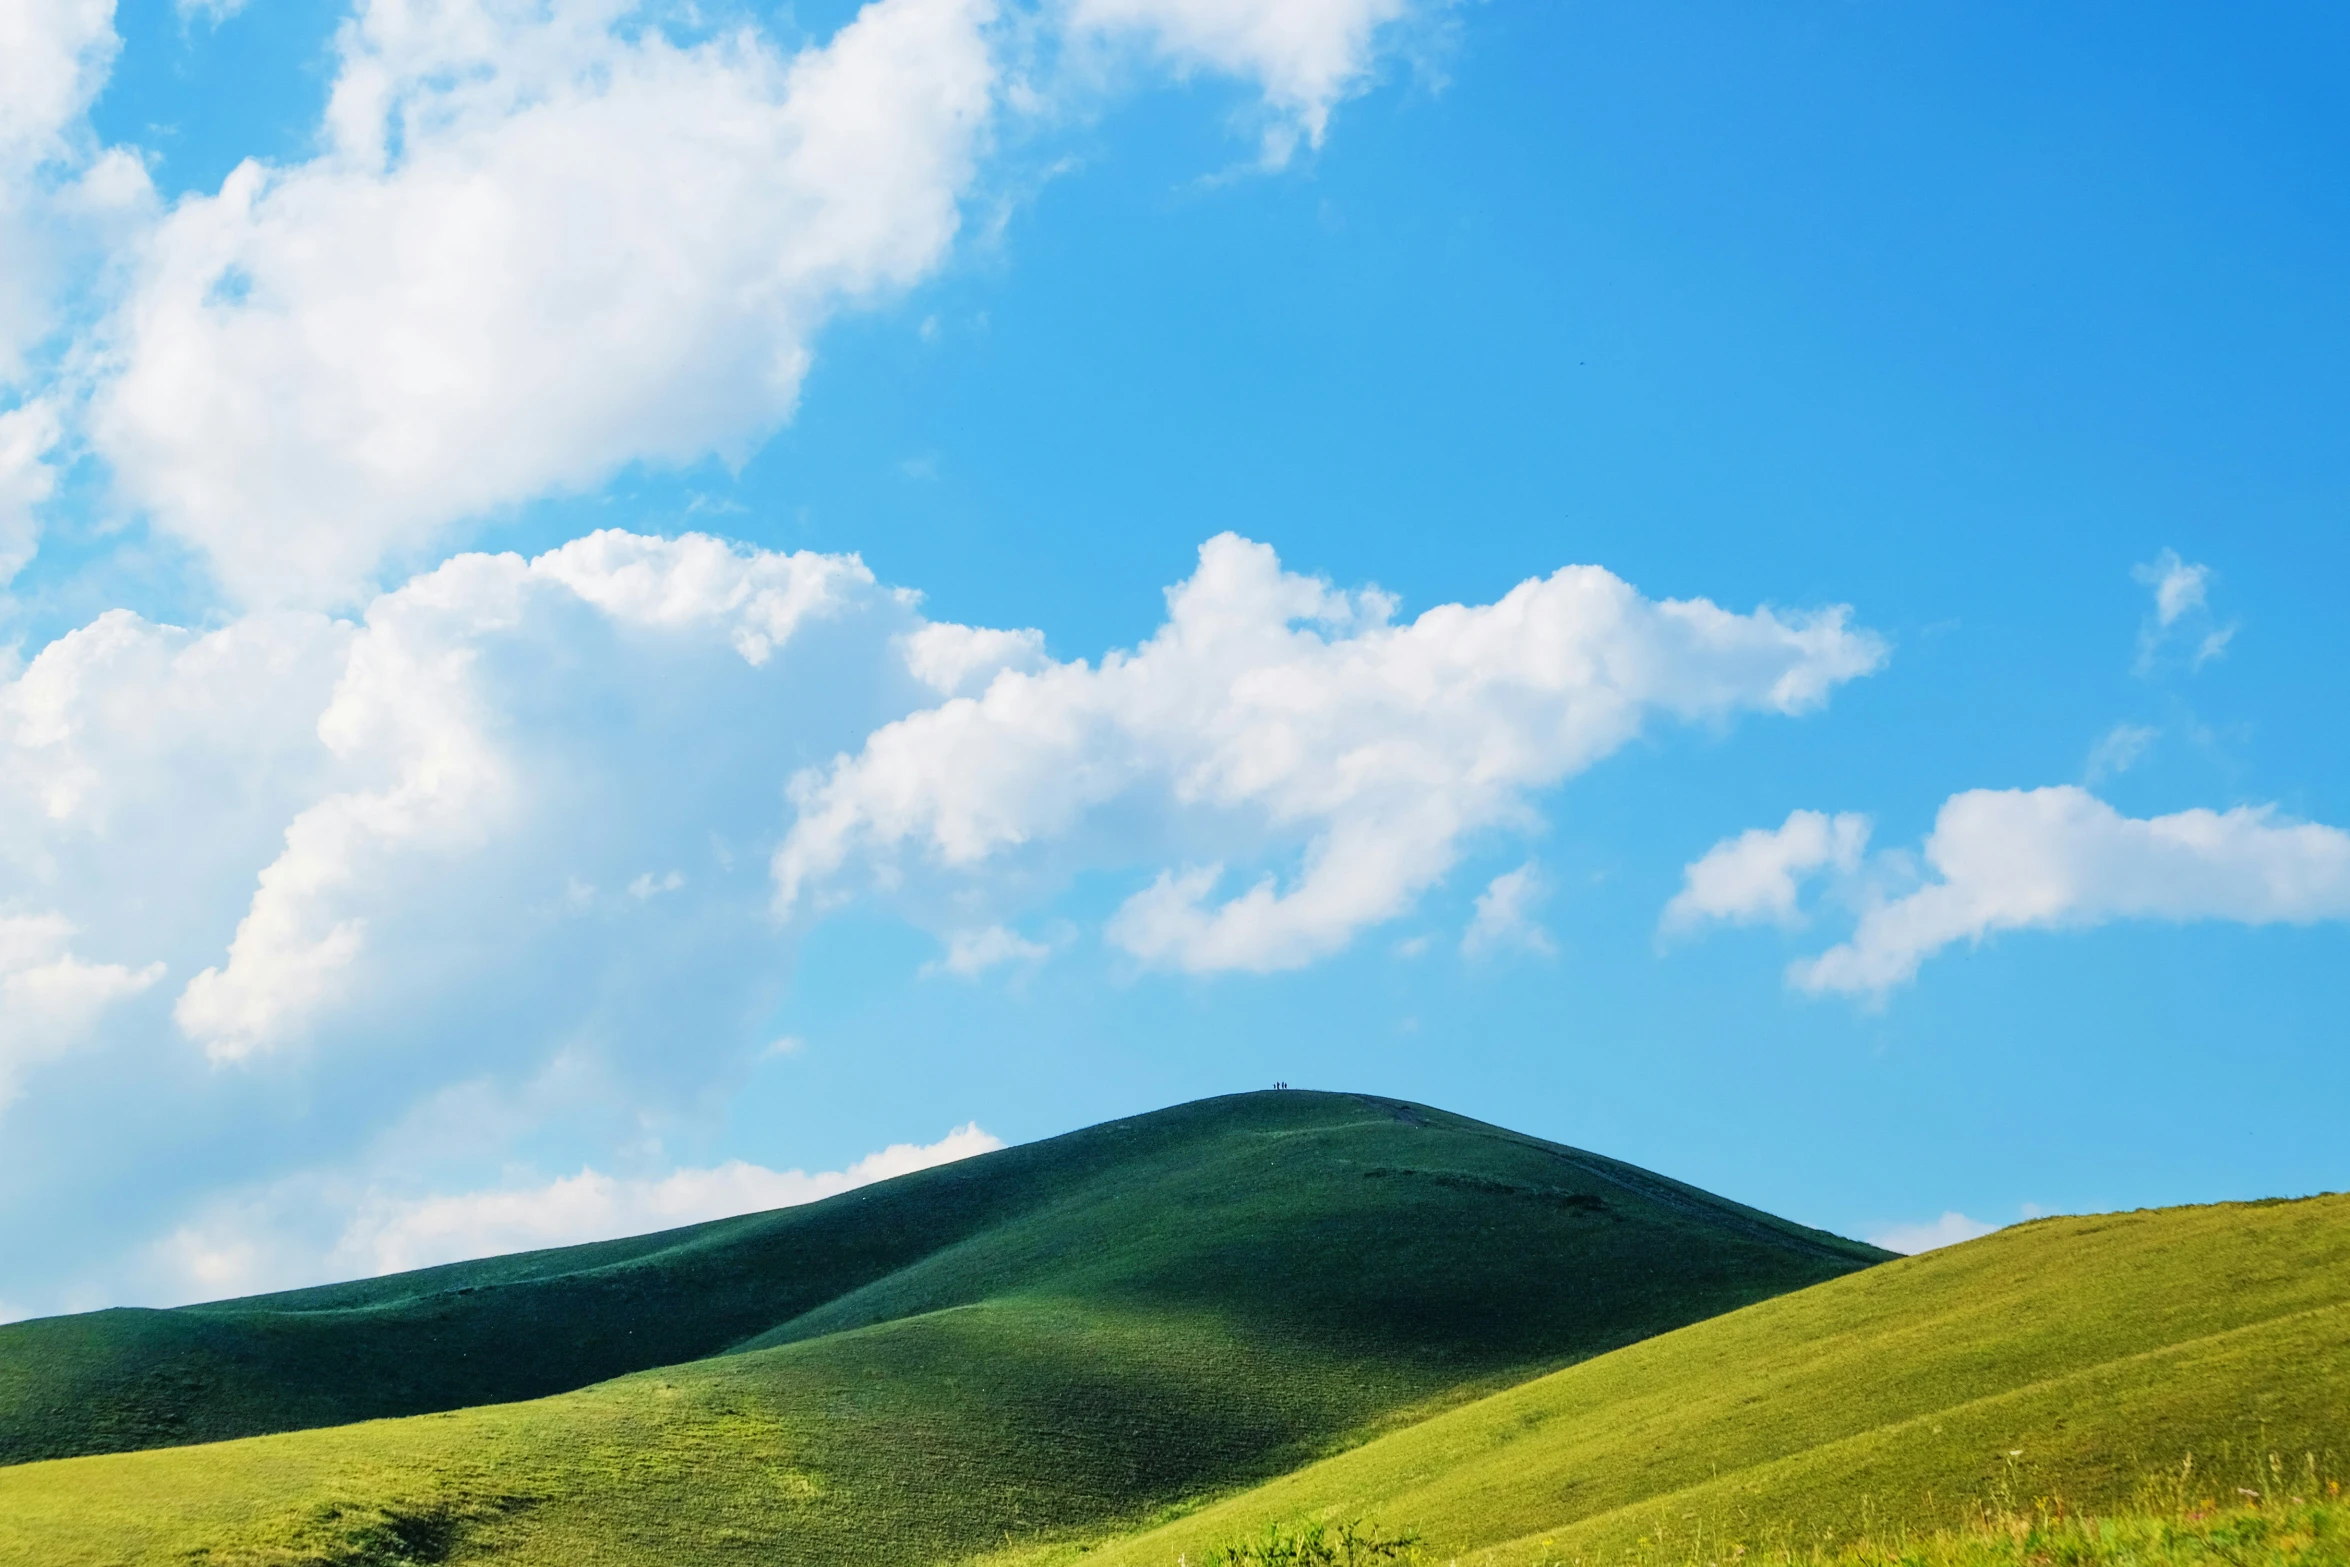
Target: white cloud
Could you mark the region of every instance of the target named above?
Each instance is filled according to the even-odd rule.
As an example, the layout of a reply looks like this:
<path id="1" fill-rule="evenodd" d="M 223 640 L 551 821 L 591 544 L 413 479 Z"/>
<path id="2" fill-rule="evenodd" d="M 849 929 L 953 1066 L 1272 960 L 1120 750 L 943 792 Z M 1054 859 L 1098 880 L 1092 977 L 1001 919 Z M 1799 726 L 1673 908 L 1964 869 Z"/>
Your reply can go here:
<path id="1" fill-rule="evenodd" d="M 931 1144 L 893 1144 L 836 1171 L 776 1170 L 742 1160 L 645 1176 L 615 1176 L 590 1168 L 550 1181 L 423 1197 L 401 1197 L 374 1190 L 351 1200 L 300 1181 L 213 1205 L 198 1219 L 175 1229 L 156 1246 L 152 1273 L 157 1291 L 173 1300 L 208 1299 L 402 1271 L 456 1261 L 637 1235 L 727 1217 L 814 1202 L 862 1186 L 999 1149 L 1003 1141 L 970 1122 Z M 330 1240 L 322 1246 L 308 1239 L 323 1205 L 344 1204 Z"/>
<path id="2" fill-rule="evenodd" d="M 74 130 L 105 78 L 118 44 L 113 28 L 113 0 L 16 0 L 0 13 L 0 159 L 11 172 L 67 160 L 74 154 Z"/>
<path id="3" fill-rule="evenodd" d="M 462 555 L 380 597 L 357 623 L 299 611 L 260 611 L 203 631 L 112 611 L 0 670 L 0 911 L 33 919 L 0 981 L 0 1075 L 19 1077 L 27 1095 L 0 1112 L 0 1192 L 41 1193 L 39 1208 L 2 1207 L 11 1240 L 84 1202 L 106 1219 L 53 1238 L 10 1293 L 54 1310 L 66 1252 L 101 1303 L 139 1282 L 125 1253 L 182 1224 L 207 1195 L 199 1170 L 226 1184 L 322 1184 L 406 1190 L 419 1169 L 463 1166 L 483 1181 L 525 1142 L 605 1171 L 665 1120 L 693 1116 L 713 1084 L 750 1067 L 776 1035 L 794 949 L 773 919 L 768 859 L 788 823 L 784 781 L 938 696 L 908 669 L 904 651 L 923 628 L 909 596 L 879 587 L 856 558 L 767 552 L 717 540 L 599 533 L 538 556 Z M 459 1142 L 433 1141 L 439 1097 L 460 1086 L 511 1108 Z M 267 1247 L 242 1264 L 224 1242 L 217 1278 L 276 1266 Z M 122 1136 L 93 1142 L 87 1118 L 100 1108 Z"/>
<path id="4" fill-rule="evenodd" d="M 63 1053 L 85 1039 L 107 1008 L 150 987 L 163 975 L 161 964 L 149 964 L 135 970 L 118 963 L 88 963 L 68 950 L 77 928 L 61 915 L 0 914 L 0 1109 L 17 1096 L 21 1074 L 36 1063 Z"/>
<path id="5" fill-rule="evenodd" d="M 2167 630 L 2191 611 L 2206 608 L 2210 569 L 2207 565 L 2186 563 L 2174 550 L 2165 548 L 2153 562 L 2132 567 L 2132 578 L 2153 589 L 2157 627 Z"/>
<path id="6" fill-rule="evenodd" d="M 127 151 L 100 148 L 87 124 L 86 114 L 106 78 L 119 43 L 113 25 L 113 0 L 15 0 L 0 9 L 0 389 L 24 380 L 30 355 L 57 327 L 60 304 L 76 287 L 94 247 L 122 237 L 125 224 L 142 221 L 151 209 L 153 194 L 142 163 Z"/>
<path id="7" fill-rule="evenodd" d="M 1007 927 L 998 924 L 951 934 L 945 956 L 939 962 L 925 966 L 924 973 L 945 973 L 964 978 L 974 978 L 992 968 L 1009 963 L 1035 964 L 1051 956 L 1051 946 L 1024 938 Z"/>
<path id="8" fill-rule="evenodd" d="M 478 526 L 537 496 L 593 489 L 630 463 L 738 462 L 791 416 L 820 328 L 836 313 L 900 294 L 943 264 L 982 181 L 1001 104 L 1012 95 L 996 40 L 1035 22 L 999 19 L 997 0 L 875 0 L 830 39 L 789 54 L 748 24 L 699 39 L 671 35 L 691 19 L 622 0 L 363 0 L 338 37 L 338 69 L 316 156 L 288 165 L 242 163 L 214 194 L 184 197 L 126 252 L 129 283 L 89 342 L 82 430 L 124 503 L 205 556 L 226 592 L 243 603 L 356 604 L 384 569 L 422 561 L 459 524 Z M 1227 72 L 1258 84 L 1274 123 L 1267 149 L 1322 136 L 1332 105 L 1367 78 L 1381 32 L 1408 0 L 1082 0 L 1049 9 L 1047 25 L 1077 39 L 1140 38 L 1175 68 Z"/>
<path id="9" fill-rule="evenodd" d="M 1226 534 L 1202 546 L 1197 574 L 1170 592 L 1167 624 L 1136 651 L 997 674 L 987 688 L 877 730 L 858 753 L 794 781 L 799 819 L 773 861 L 778 907 L 787 913 L 861 857 L 896 877 L 909 859 L 954 876 L 1040 849 L 1128 865 L 1151 838 L 1198 856 L 1131 897 L 1109 925 L 1109 940 L 1145 963 L 1194 971 L 1291 969 L 1342 948 L 1360 928 L 1394 917 L 1455 864 L 1467 834 L 1531 821 L 1531 796 L 1616 751 L 1657 718 L 1720 722 L 1741 710 L 1800 713 L 1883 661 L 1883 644 L 1849 625 L 1847 611 L 1733 614 L 1705 601 L 1650 601 L 1602 569 L 1581 566 L 1524 583 L 1492 606 L 1439 606 L 1406 625 L 1391 625 L 1392 600 L 1283 572 L 1271 549 Z M 1237 855 L 1300 855 L 1287 886 L 1270 870 L 1219 901 L 1227 864 Z"/>
<path id="10" fill-rule="evenodd" d="M 368 0 L 345 30 L 322 153 L 290 168 L 244 163 L 214 196 L 182 200 L 145 250 L 133 291 L 105 333 L 109 371 L 95 391 L 90 430 L 122 493 L 165 529 L 206 551 L 227 587 L 246 601 L 331 602 L 355 594 L 384 558 L 424 549 L 449 525 L 541 494 L 596 485 L 625 463 L 742 455 L 791 413 L 816 329 L 836 310 L 915 283 L 946 256 L 992 111 L 996 71 L 988 46 L 989 0 L 876 0 L 828 42 L 788 56 L 748 29 L 679 45 L 632 7 L 594 0 L 515 8 L 481 0 Z"/>
<path id="11" fill-rule="evenodd" d="M 942 696 L 954 696 L 985 686 L 1001 669 L 1034 670 L 1044 663 L 1043 637 L 1035 630 L 1006 631 L 935 621 L 908 635 L 903 642 L 905 659 L 911 674 Z"/>
<path id="12" fill-rule="evenodd" d="M 1286 163 L 1300 139 L 1319 147 L 1335 104 L 1364 86 L 1373 64 L 1379 32 L 1405 18 L 1408 0 L 1070 0 L 1071 27 L 1080 34 L 1137 35 L 1180 70 L 1208 69 L 1252 80 L 1260 86 L 1273 119 L 1264 131 L 1263 158 L 1271 166 Z"/>
<path id="13" fill-rule="evenodd" d="M 490 1190 L 416 1200 L 372 1202 L 353 1220 L 328 1263 L 335 1274 L 383 1274 L 452 1261 L 638 1234 L 742 1214 L 808 1203 L 857 1187 L 1001 1148 L 1002 1141 L 970 1122 L 930 1145 L 896 1144 L 866 1156 L 842 1170 L 811 1174 L 798 1169 L 778 1171 L 736 1159 L 711 1168 L 686 1168 L 655 1178 L 619 1178 L 590 1169 L 535 1187 Z"/>
<path id="14" fill-rule="evenodd" d="M 2214 625 L 2208 597 L 2213 573 L 2208 565 L 2186 562 L 2174 549 L 2164 548 L 2152 562 L 2132 567 L 2132 578 L 2150 589 L 2154 598 L 2150 614 L 2141 629 L 2135 670 L 2142 675 L 2151 673 L 2173 636 L 2190 636 L 2195 646 L 2188 665 L 2195 669 L 2224 654 L 2238 627 Z"/>
<path id="15" fill-rule="evenodd" d="M 35 553 L 39 536 L 37 509 L 55 490 L 56 475 L 48 459 L 62 432 L 54 407 L 42 400 L 0 414 L 0 588 L 5 588 Z"/>
<path id="16" fill-rule="evenodd" d="M 1889 1251 L 1912 1255 L 1968 1241 L 1994 1232 L 1999 1226 L 1981 1222 L 1956 1211 L 1947 1211 L 1936 1220 L 1891 1226 L 1867 1237 L 1870 1243 Z"/>
<path id="17" fill-rule="evenodd" d="M 1881 994 L 1911 979 L 1924 959 L 1957 941 L 1977 941 L 2002 930 L 2085 928 L 2123 919 L 2224 920 L 2256 925 L 2350 918 L 2350 832 L 2320 824 L 2287 822 L 2273 806 L 2190 810 L 2146 819 L 2128 818 L 2080 788 L 2064 786 L 2031 790 L 1975 790 L 1951 797 L 1941 809 L 1921 855 L 1931 877 L 1913 890 L 1865 908 L 1849 941 L 1790 968 L 1790 981 L 1803 991 Z"/>
<path id="18" fill-rule="evenodd" d="M 2120 775 L 2134 766 L 2161 736 L 2157 728 L 2120 722 L 2102 736 L 2092 748 L 2084 769 L 2084 783 L 2093 786 L 2107 778 Z"/>
<path id="19" fill-rule="evenodd" d="M 174 1011 L 182 1030 L 220 1060 L 241 1058 L 301 1038 L 324 1009 L 355 1006 L 372 987 L 350 973 L 355 959 L 384 940 L 386 921 L 405 922 L 404 942 L 442 962 L 454 921 L 496 920 L 514 941 L 529 927 L 571 924 L 583 905 L 568 889 L 615 885 L 636 905 L 690 886 L 681 869 L 647 872 L 626 863 L 584 877 L 568 823 L 543 816 L 551 795 L 579 807 L 599 788 L 623 787 L 613 811 L 689 810 L 710 786 L 693 778 L 698 762 L 736 749 L 725 722 L 668 738 L 669 754 L 624 760 L 612 751 L 693 713 L 729 664 L 755 672 L 804 624 L 881 598 L 854 559 L 738 551 L 702 535 L 668 542 L 606 531 L 529 561 L 513 555 L 460 557 L 373 603 L 315 728 L 344 782 L 293 817 L 221 962 L 194 975 Z M 555 732 L 527 750 L 505 744 L 516 709 L 548 700 L 542 683 L 600 629 L 610 653 L 652 661 L 657 648 L 681 654 L 692 672 L 676 690 L 644 690 L 641 671 L 614 671 L 613 704 L 642 703 L 617 733 Z M 437 892 L 451 864 L 523 877 L 505 908 L 469 912 Z M 679 853 L 691 827 L 672 821 L 665 848 Z M 676 782 L 637 795 L 648 770 Z M 567 889 L 560 912 L 522 913 L 552 903 L 556 886 Z M 648 820 L 610 842 L 647 841 Z M 601 613 L 602 629 L 576 626 L 580 613 Z M 720 787 L 757 787 L 749 777 Z"/>
<path id="20" fill-rule="evenodd" d="M 1685 868 L 1684 885 L 1664 910 L 1661 928 L 1668 932 L 1685 930 L 1709 919 L 1741 923 L 1769 921 L 1788 927 L 1800 922 L 1799 883 L 1829 867 L 1849 874 L 1858 868 L 1872 827 L 1867 817 L 1844 812 L 1834 816 L 1798 809 L 1778 829 L 1753 829 L 1715 844 L 1705 855 Z"/>
<path id="21" fill-rule="evenodd" d="M 1550 937 L 1532 917 L 1548 894 L 1538 868 L 1531 862 L 1495 877 L 1475 900 L 1473 917 L 1461 941 L 1461 951 L 1474 959 L 1515 950 L 1548 954 L 1554 949 Z"/>

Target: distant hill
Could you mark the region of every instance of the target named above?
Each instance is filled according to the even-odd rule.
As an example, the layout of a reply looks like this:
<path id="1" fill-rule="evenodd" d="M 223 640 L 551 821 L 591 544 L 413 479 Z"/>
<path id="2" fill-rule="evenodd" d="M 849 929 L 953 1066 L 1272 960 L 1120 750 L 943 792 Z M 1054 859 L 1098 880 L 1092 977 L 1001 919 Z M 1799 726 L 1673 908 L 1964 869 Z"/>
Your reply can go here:
<path id="1" fill-rule="evenodd" d="M 1212 1099 L 923 1172 L 817 1204 L 643 1237 L 168 1312 L 114 1311 L 0 1327 L 0 1454 L 0 1561 L 432 1561 L 514 1550 L 547 1562 L 912 1563 L 1143 1522 L 1167 1506 L 1271 1475 L 1445 1404 L 1883 1260 L 1875 1249 L 1795 1225 L 1624 1164 L 1420 1106 L 1363 1096 L 1291 1091 Z M 26 1464 L 24 1460 L 331 1425 L 337 1428 L 196 1447 Z"/>
<path id="2" fill-rule="evenodd" d="M 2237 1504 L 2241 1493 L 2272 1490 L 2266 1454 L 2278 1454 L 2287 1491 L 2297 1487 L 2308 1454 L 2336 1481 L 2350 1480 L 2350 1195 L 2037 1221 L 1947 1250 L 1890 1264 L 1684 1328 L 1447 1412 L 1086 1558 L 1089 1567 L 1169 1567 L 1276 1522 L 1365 1515 L 1425 1538 L 1437 1557 L 1509 1567 L 1555 1562 L 1730 1560 L 1737 1546 L 1795 1546 L 1951 1526 L 1968 1504 L 2002 1497 L 2026 1513 L 2040 1497 L 2101 1509 L 2125 1500 L 2142 1476 L 2196 1458 L 2186 1493 Z"/>

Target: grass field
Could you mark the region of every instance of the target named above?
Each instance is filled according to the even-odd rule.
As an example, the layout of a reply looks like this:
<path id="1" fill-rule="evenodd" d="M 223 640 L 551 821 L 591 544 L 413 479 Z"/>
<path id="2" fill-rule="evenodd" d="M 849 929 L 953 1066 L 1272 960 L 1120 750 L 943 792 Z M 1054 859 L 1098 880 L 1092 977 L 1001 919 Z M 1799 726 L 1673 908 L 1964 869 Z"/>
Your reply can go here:
<path id="1" fill-rule="evenodd" d="M 2350 1196 L 2037 1221 L 1957 1248 L 1885 1265 L 1671 1333 L 1466 1405 L 1085 1557 L 1101 1567 L 1173 1567 L 1282 1522 L 1363 1517 L 1424 1538 L 1436 1557 L 1517 1567 L 1549 1562 L 1714 1561 L 1952 1525 L 1992 1495 L 2066 1495 L 2092 1507 L 2123 1500 L 2143 1474 L 2193 1453 L 2224 1471 L 2275 1451 L 2297 1468 L 2306 1453 L 2334 1473 L 2350 1433 Z M 998 1560 L 1042 1564 L 1074 1553 L 1023 1549 Z"/>
<path id="2" fill-rule="evenodd" d="M 0 1326 L 0 1462 L 184 1443 L 532 1398 L 636 1371 L 1036 1290 L 1158 1311 L 1207 1311 L 1242 1330 L 1415 1363 L 1414 1383 L 1432 1386 L 1568 1360 L 1882 1259 L 1876 1250 L 1799 1227 L 1622 1164 L 1418 1106 L 1301 1090 L 1206 1100 L 892 1180 L 820 1203 L 627 1240 L 464 1263 L 360 1282 L 169 1311 L 119 1310 Z"/>
<path id="3" fill-rule="evenodd" d="M 1922 1532 L 1900 1530 L 1840 1543 L 1783 1544 L 1757 1550 L 1712 1538 L 1643 1539 L 1614 1559 L 1571 1557 L 1561 1567 L 1883 1567 L 2339 1567 L 2350 1562 L 2350 1512 L 2339 1481 L 2323 1475 L 2310 1454 L 2296 1465 L 2273 1453 L 2218 1475 L 2189 1461 L 2147 1476 L 2127 1503 L 2110 1510 L 2085 1511 L 2058 1497 L 1993 1497 L 1952 1527 Z M 1428 1567 L 1438 1560 L 1423 1542 L 1352 1521 L 1336 1525 L 1271 1526 L 1263 1533 L 1213 1552 L 1200 1567 Z"/>
<path id="4" fill-rule="evenodd" d="M 496 1559 L 520 1562 L 865 1564 L 943 1560 L 1132 1528 L 1188 1501 L 1264 1478 L 1477 1393 L 1864 1266 L 1882 1255 L 1620 1164 L 1414 1105 L 1297 1091 L 1208 1101 L 923 1173 L 818 1205 L 652 1237 L 174 1313 L 101 1313 L 0 1330 L 0 1423 L 17 1451 L 154 1444 L 220 1429 L 301 1426 L 388 1406 L 443 1413 L 0 1468 L 0 1562 L 340 1563 Z M 576 1391 L 497 1403 L 552 1384 Z"/>

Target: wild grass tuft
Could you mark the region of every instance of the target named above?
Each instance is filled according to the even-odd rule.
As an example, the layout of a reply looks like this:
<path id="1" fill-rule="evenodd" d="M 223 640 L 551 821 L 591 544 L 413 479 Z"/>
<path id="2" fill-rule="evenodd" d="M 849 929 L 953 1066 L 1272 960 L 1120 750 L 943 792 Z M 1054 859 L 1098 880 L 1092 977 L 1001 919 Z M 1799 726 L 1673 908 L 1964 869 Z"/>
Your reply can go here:
<path id="1" fill-rule="evenodd" d="M 2200 1465 L 2194 1456 L 2142 1478 L 2127 1502 L 2109 1509 L 2083 1509 L 2051 1495 L 2027 1495 L 2021 1467 L 2012 1464 L 1986 1494 L 1964 1506 L 1952 1527 L 1833 1541 L 1817 1536 L 1798 1544 L 1804 1525 L 1792 1522 L 1751 1541 L 1697 1527 L 1662 1525 L 1625 1548 L 1594 1555 L 1558 1553 L 1545 1541 L 1529 1567 L 2346 1567 L 2350 1562 L 2350 1504 L 2315 1452 L 2295 1460 L 2271 1451 L 2242 1464 Z M 1492 1552 L 1444 1555 L 1427 1552 L 1415 1536 L 1382 1534 L 1374 1524 L 1271 1525 L 1258 1539 L 1220 1547 L 1205 1558 L 1210 1567 L 1356 1567 L 1357 1563 L 1392 1562 L 1401 1567 L 1480 1567 L 1497 1559 Z"/>

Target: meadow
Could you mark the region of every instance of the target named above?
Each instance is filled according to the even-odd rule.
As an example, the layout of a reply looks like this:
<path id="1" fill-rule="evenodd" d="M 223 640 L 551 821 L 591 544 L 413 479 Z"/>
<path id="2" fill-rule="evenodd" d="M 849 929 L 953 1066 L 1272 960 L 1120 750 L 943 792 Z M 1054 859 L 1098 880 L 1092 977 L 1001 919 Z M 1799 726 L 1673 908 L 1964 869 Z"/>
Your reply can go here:
<path id="1" fill-rule="evenodd" d="M 345 1560 L 338 1542 L 409 1519 L 444 1552 L 510 1551 L 513 1560 L 845 1563 L 966 1556 L 1017 1541 L 1090 1539 L 1279 1473 L 1450 1405 L 1709 1315 L 1865 1267 L 1883 1256 L 1623 1164 L 1414 1105 L 1290 1091 L 1207 1101 L 922 1173 L 821 1204 L 654 1237 L 174 1312 L 117 1312 L 0 1328 L 0 1435 L 19 1451 L 146 1448 L 0 1468 L 0 1561 Z M 209 1335 L 224 1371 L 194 1375 L 174 1346 Z M 404 1402 L 422 1415 L 329 1425 L 322 1415 Z M 189 1446 L 232 1419 L 278 1434 Z M 605 1369 L 625 1353 L 660 1367 L 615 1378 Z M 569 1379 L 571 1391 L 517 1400 L 511 1390 Z"/>
<path id="2" fill-rule="evenodd" d="M 1767 1552 L 1952 1527 L 1999 1492 L 2069 1497 L 2089 1508 L 2126 1503 L 2145 1474 L 2193 1454 L 2225 1467 L 2256 1453 L 2312 1454 L 2329 1467 L 2350 1426 L 2350 1196 L 2039 1220 L 1954 1248 L 1900 1260 L 1686 1327 L 1430 1418 L 1139 1536 L 1106 1543 L 1092 1563 L 1174 1565 L 1281 1522 L 1370 1516 L 1447 1554 L 1510 1567 L 1635 1553 L 1642 1541 L 1717 1540 Z"/>
<path id="3" fill-rule="evenodd" d="M 2311 1494 L 2350 1428 L 2350 1196 L 2043 1220 L 1938 1253 L 1895 1260 L 1615 1162 L 1392 1100 L 1298 1093 L 1207 1101 L 833 1199 L 850 1220 L 809 1210 L 190 1313 L 198 1319 L 319 1316 L 317 1343 L 359 1334 L 383 1312 L 414 1347 L 436 1299 L 456 1301 L 462 1347 L 566 1322 L 600 1277 L 629 1284 L 607 1296 L 691 1312 L 691 1290 L 658 1274 L 730 1249 L 790 1276 L 790 1247 L 759 1250 L 764 1224 L 849 1235 L 857 1212 L 911 1215 L 902 1193 L 953 1174 L 965 1220 L 933 1231 L 889 1271 L 836 1268 L 813 1306 L 802 1275 L 778 1285 L 775 1320 L 710 1353 L 546 1395 L 203 1443 L 98 1453 L 0 1466 L 0 1562 L 355 1567 L 389 1563 L 707 1564 L 1199 1567 L 1220 1557 L 1312 1567 L 1299 1541 L 1346 1542 L 1355 1562 L 1417 1560 L 1510 1567 L 2031 1566 L 2144 1562 L 2268 1567 L 2339 1560 L 2339 1496 Z M 19 1435 L 70 1391 L 21 1348 L 61 1342 L 60 1320 L 0 1331 L 0 1378 L 13 1378 Z M 2146 1486 L 2190 1456 L 2195 1480 L 2254 1473 L 2277 1480 L 2158 1498 Z M 2308 1477 L 2288 1521 L 2271 1457 Z M 382 1397 L 380 1365 L 359 1356 L 349 1385 Z M 398 1386 L 446 1390 L 463 1378 L 435 1367 Z M 601 1319 L 575 1329 L 591 1348 L 622 1337 Z M 738 1329 L 747 1315 L 738 1290 L 713 1309 Z M 648 1324 L 657 1343 L 710 1328 Z"/>

